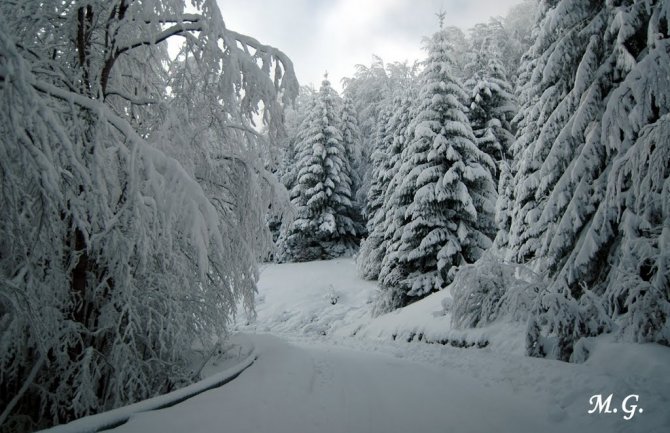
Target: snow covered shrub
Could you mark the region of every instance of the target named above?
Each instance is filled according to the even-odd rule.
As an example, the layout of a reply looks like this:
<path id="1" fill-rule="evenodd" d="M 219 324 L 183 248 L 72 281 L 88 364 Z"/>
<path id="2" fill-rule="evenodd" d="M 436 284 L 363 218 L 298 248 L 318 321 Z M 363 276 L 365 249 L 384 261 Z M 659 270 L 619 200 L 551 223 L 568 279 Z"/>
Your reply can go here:
<path id="1" fill-rule="evenodd" d="M 477 262 L 459 268 L 450 287 L 453 299 L 450 309 L 452 313 L 452 325 L 459 328 L 468 328 L 484 326 L 502 318 L 517 321 L 523 321 L 527 319 L 535 303 L 540 284 L 538 276 L 522 265 L 505 263 L 490 252 L 486 252 Z"/>
<path id="2" fill-rule="evenodd" d="M 572 296 L 569 290 L 556 291 L 551 288 L 539 294 L 528 323 L 526 341 L 526 350 L 528 355 L 575 362 L 585 360 L 585 354 L 575 348 L 584 348 L 581 342 L 586 338 L 599 335 L 612 329 L 612 322 L 609 318 L 600 298 L 582 286 L 582 293 L 578 300 Z"/>

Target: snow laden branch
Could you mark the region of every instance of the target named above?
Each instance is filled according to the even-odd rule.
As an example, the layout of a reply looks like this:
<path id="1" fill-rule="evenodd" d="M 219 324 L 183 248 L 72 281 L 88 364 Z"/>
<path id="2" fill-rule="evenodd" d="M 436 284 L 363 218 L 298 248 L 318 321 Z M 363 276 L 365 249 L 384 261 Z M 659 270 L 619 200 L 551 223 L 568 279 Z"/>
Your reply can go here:
<path id="1" fill-rule="evenodd" d="M 148 145 L 126 121 L 99 102 L 33 79 L 20 60 L 13 65 L 18 73 L 6 75 L 3 90 L 16 114 L 3 110 L 3 123 L 22 135 L 20 143 L 3 145 L 3 181 L 14 193 L 3 213 L 3 293 L 16 265 L 22 270 L 13 279 L 23 295 L 19 299 L 14 291 L 3 294 L 17 302 L 3 305 L 8 321 L 3 329 L 3 371 L 13 372 L 20 356 L 18 335 L 25 335 L 28 343 L 41 336 L 34 349 L 38 357 L 26 381 L 42 384 L 49 407 L 56 409 L 71 391 L 67 389 L 68 381 L 83 389 L 100 387 L 98 378 L 106 377 L 107 397 L 117 404 L 152 392 L 157 377 L 149 378 L 151 366 L 131 353 L 139 349 L 166 366 L 177 361 L 204 329 L 224 333 L 227 314 L 231 314 L 244 286 L 229 275 L 224 262 L 225 248 L 218 215 L 199 185 L 188 176 L 179 163 Z M 97 128 L 99 147 L 90 155 L 80 153 L 76 137 L 63 122 L 76 120 L 81 108 L 88 112 Z M 73 298 L 67 278 L 68 270 L 84 253 L 95 268 L 87 277 L 98 280 L 95 286 Z M 63 221 L 70 221 L 85 239 L 84 251 L 75 251 L 61 243 L 70 236 Z M 101 389 L 88 396 L 81 395 L 70 404 L 77 415 L 98 407 L 95 396 Z M 63 321 L 62 313 L 87 308 L 81 321 Z M 24 383 L 7 409 L 11 409 L 28 389 Z M 25 119 L 30 106 L 38 107 L 34 121 Z M 2 378 L 9 397 L 14 377 Z M 177 320 L 181 329 L 170 329 L 170 320 Z M 23 243 L 20 238 L 26 229 L 31 236 Z M 114 389 L 117 379 L 128 385 Z M 34 322 L 43 333 L 33 333 Z M 52 413 L 54 417 L 62 416 L 60 410 Z M 47 356 L 48 368 L 41 369 Z M 161 381 L 174 380 L 166 375 Z M 104 372 L 111 367 L 116 373 Z M 29 257 L 27 264 L 20 256 Z"/>
<path id="2" fill-rule="evenodd" d="M 547 276 L 547 289 L 540 291 L 528 330 L 528 353 L 578 362 L 588 356 L 588 338 L 609 331 L 631 341 L 669 344 L 667 248 L 668 210 L 662 205 L 669 178 L 667 144 L 667 121 L 670 86 L 668 71 L 670 47 L 667 25 L 670 9 L 668 2 L 648 1 L 597 5 L 571 0 L 542 5 L 535 42 L 527 54 L 525 67 L 529 72 L 521 89 L 523 106 L 517 118 L 520 127 L 514 144 L 515 160 L 512 166 L 514 188 L 507 188 L 508 218 L 508 259 L 530 265 L 539 273 Z"/>
<path id="3" fill-rule="evenodd" d="M 227 29 L 227 33 L 235 40 L 241 44 L 246 53 L 248 51 L 248 47 L 252 47 L 256 52 L 265 53 L 277 59 L 283 67 L 283 72 L 278 64 L 275 72 L 274 81 L 275 87 L 279 87 L 285 102 L 289 102 L 288 96 L 297 94 L 298 90 L 298 85 L 297 81 L 290 78 L 295 76 L 292 63 L 288 57 L 282 52 L 273 47 L 259 43 L 257 40 L 249 36 L 238 33 Z M 283 76 L 290 77 L 286 80 L 281 80 Z"/>
<path id="4" fill-rule="evenodd" d="M 0 184 L 0 319 L 0 411 L 3 427 L 11 431 L 31 431 L 176 389 L 194 379 L 188 361 L 194 342 L 209 352 L 220 342 L 239 301 L 252 310 L 257 275 L 256 260 L 267 252 L 271 239 L 264 220 L 276 188 L 264 165 L 269 139 L 256 131 L 251 120 L 263 106 L 268 137 L 281 136 L 282 100 L 292 99 L 293 74 L 273 74 L 257 62 L 264 49 L 283 59 L 291 72 L 290 60 L 270 47 L 258 45 L 256 57 L 240 48 L 227 31 L 214 1 L 195 2 L 197 14 L 186 13 L 180 1 L 156 0 L 141 2 L 119 1 L 62 2 L 49 9 L 38 1 L 0 3 Z M 186 36 L 182 58 L 170 59 L 164 41 L 175 36 Z"/>
<path id="5" fill-rule="evenodd" d="M 202 20 L 198 18 L 191 18 L 192 22 L 183 22 L 175 24 L 155 35 L 150 39 L 142 39 L 130 42 L 123 46 L 116 47 L 111 55 L 109 55 L 103 67 L 101 75 L 101 88 L 103 96 L 107 94 L 107 86 L 112 68 L 119 57 L 127 51 L 143 46 L 151 46 L 159 44 L 174 36 L 182 35 L 193 32 L 199 32 L 204 30 Z M 166 21 L 162 20 L 159 22 L 163 23 Z"/>

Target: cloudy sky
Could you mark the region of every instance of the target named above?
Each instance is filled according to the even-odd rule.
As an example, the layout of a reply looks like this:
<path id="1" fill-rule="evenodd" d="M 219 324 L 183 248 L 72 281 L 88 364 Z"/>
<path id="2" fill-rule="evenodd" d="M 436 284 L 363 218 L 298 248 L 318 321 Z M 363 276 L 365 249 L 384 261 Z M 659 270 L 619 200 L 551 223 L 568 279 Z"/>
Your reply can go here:
<path id="1" fill-rule="evenodd" d="M 432 33 L 439 27 L 435 12 L 443 8 L 446 13 L 446 25 L 455 25 L 466 31 L 476 23 L 487 21 L 490 16 L 505 15 L 509 8 L 522 0 L 218 0 L 221 12 L 228 28 L 253 36 L 262 42 L 279 48 L 293 60 L 296 73 L 301 84 L 313 84 L 318 87 L 326 69 L 335 88 L 341 90 L 340 79 L 345 76 L 353 76 L 355 64 L 370 65 L 374 53 L 387 62 L 420 59 L 424 57 L 421 48 L 421 38 Z"/>

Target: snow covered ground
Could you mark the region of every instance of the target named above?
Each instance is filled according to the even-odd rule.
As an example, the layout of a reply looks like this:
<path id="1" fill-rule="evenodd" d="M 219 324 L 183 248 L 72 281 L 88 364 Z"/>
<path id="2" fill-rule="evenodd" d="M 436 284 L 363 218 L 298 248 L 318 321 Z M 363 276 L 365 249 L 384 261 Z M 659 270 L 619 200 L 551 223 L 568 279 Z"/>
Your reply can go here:
<path id="1" fill-rule="evenodd" d="M 210 389 L 217 388 L 233 380 L 256 360 L 258 355 L 252 341 L 238 334 L 232 337 L 219 349 L 218 353 L 211 353 L 203 359 L 198 351 L 193 352 L 193 369 L 199 373 L 202 380 L 174 391 L 109 411 L 81 418 L 66 424 L 59 425 L 42 431 L 42 433 L 89 433 L 99 431 L 123 424 L 130 418 L 139 413 L 154 411 L 161 408 L 170 407 Z"/>
<path id="2" fill-rule="evenodd" d="M 215 432 L 260 433 L 264 432 L 283 433 L 309 432 L 330 433 L 378 432 L 382 433 L 433 432 L 511 432 L 663 432 L 668 425 L 667 402 L 653 401 L 658 396 L 641 388 L 639 403 L 646 411 L 625 422 L 619 414 L 586 415 L 587 400 L 577 383 L 586 379 L 590 385 L 605 385 L 610 376 L 606 373 L 589 378 L 589 371 L 566 367 L 558 362 L 487 357 L 486 353 L 470 349 L 441 348 L 417 343 L 400 343 L 396 348 L 378 343 L 367 347 L 352 348 L 340 343 L 321 343 L 310 338 L 291 342 L 271 335 L 251 334 L 249 338 L 256 347 L 259 359 L 236 379 L 220 388 L 212 389 L 170 408 L 135 415 L 129 422 L 113 430 L 117 433 L 158 432 L 163 433 L 208 433 Z M 605 392 L 628 392 L 624 385 L 606 388 Z"/>
<path id="3" fill-rule="evenodd" d="M 617 343 L 606 337 L 594 341 L 592 356 L 584 365 L 524 357 L 517 324 L 471 332 L 450 329 L 448 313 L 443 312 L 441 300 L 449 294 L 439 293 L 400 311 L 372 319 L 370 311 L 375 284 L 358 279 L 351 258 L 331 261 L 266 266 L 261 276 L 256 319 L 240 316 L 234 343 L 246 353 L 256 352 L 258 359 L 235 379 L 221 387 L 211 389 L 171 407 L 136 414 L 113 432 L 188 432 L 273 433 L 438 432 L 443 433 L 476 432 L 616 432 L 660 433 L 670 431 L 670 379 L 666 371 L 670 362 L 670 349 L 657 345 L 634 345 Z M 610 413 L 587 413 L 594 406 L 588 402 L 595 395 L 601 395 L 604 402 L 611 393 Z M 487 341 L 485 347 L 456 348 L 456 342 Z M 217 366 L 208 366 L 207 374 L 215 373 Z M 229 368 L 230 359 L 217 368 Z"/>
<path id="4" fill-rule="evenodd" d="M 404 308 L 375 318 L 371 316 L 372 303 L 377 289 L 376 283 L 359 279 L 353 259 L 342 258 L 333 260 L 302 263 L 273 264 L 265 265 L 258 285 L 259 289 L 255 319 L 246 317 L 242 312 L 239 321 L 239 329 L 254 332 L 268 332 L 287 336 L 340 337 L 355 337 L 362 340 L 420 342 L 439 343 L 457 347 L 486 347 L 495 351 L 523 355 L 525 350 L 524 324 L 505 323 L 478 329 L 461 330 L 452 328 L 450 311 L 445 311 L 444 303 L 450 304 L 451 296 L 447 291 L 436 293 Z"/>
<path id="5" fill-rule="evenodd" d="M 130 422 L 112 431 L 117 432 L 206 433 L 215 432 L 259 433 L 264 432 L 285 433 L 424 432 L 553 432 L 561 429 L 547 429 L 541 416 L 542 402 L 528 400 L 525 395 L 516 396 L 499 389 L 487 387 L 451 370 L 376 353 L 311 342 L 292 344 L 273 336 L 255 334 L 252 338 L 259 352 L 259 358 L 254 365 L 232 382 L 220 388 L 206 392 L 171 408 L 137 415 Z"/>
<path id="6" fill-rule="evenodd" d="M 421 431 L 501 431 L 502 426 L 512 426 L 511 431 L 536 431 L 611 432 L 670 432 L 670 380 L 667 369 L 670 364 L 670 349 L 654 344 L 641 345 L 619 343 L 607 336 L 594 340 L 590 359 L 585 364 L 570 364 L 558 361 L 530 358 L 524 355 L 524 324 L 497 324 L 487 328 L 467 331 L 451 329 L 449 313 L 444 311 L 443 300 L 450 297 L 448 293 L 438 293 L 405 308 L 376 318 L 371 317 L 370 310 L 376 284 L 358 279 L 353 259 L 338 259 L 321 262 L 267 265 L 261 274 L 256 321 L 242 318 L 239 328 L 245 332 L 269 332 L 302 346 L 353 349 L 362 354 L 381 354 L 405 361 L 406 374 L 413 374 L 412 369 L 429 366 L 440 371 L 433 378 L 448 390 L 446 397 L 427 387 L 422 402 L 439 399 L 443 409 L 455 407 L 475 418 L 496 419 L 496 429 L 484 429 L 482 424 L 471 430 L 454 422 Z M 599 394 L 605 399 L 612 393 L 611 413 L 589 414 L 591 397 Z M 503 393 L 505 401 L 520 409 L 497 418 L 491 412 L 500 404 L 488 398 Z M 461 379 L 482 393 L 473 401 L 461 388 Z M 522 420 L 541 425 L 541 430 L 522 430 Z M 623 419 L 634 404 L 638 406 L 630 420 Z M 408 406 L 394 409 L 404 413 L 412 411 Z M 638 395 L 627 400 L 627 407 L 622 407 L 623 400 L 630 395 Z M 405 389 L 399 388 L 394 391 L 402 394 Z"/>

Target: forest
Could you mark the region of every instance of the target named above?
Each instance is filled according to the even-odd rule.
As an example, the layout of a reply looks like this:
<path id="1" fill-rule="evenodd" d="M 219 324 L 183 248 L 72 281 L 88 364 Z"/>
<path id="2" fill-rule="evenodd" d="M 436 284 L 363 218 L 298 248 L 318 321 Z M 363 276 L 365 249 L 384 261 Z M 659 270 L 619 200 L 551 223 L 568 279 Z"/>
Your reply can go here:
<path id="1" fill-rule="evenodd" d="M 299 85 L 290 57 L 280 50 L 228 28 L 216 0 L 78 0 L 55 2 L 2 0 L 0 8 L 0 432 L 37 430 L 162 394 L 199 380 L 190 365 L 194 343 L 202 353 L 215 352 L 228 337 L 239 306 L 253 316 L 260 263 L 315 261 L 354 256 L 359 275 L 378 284 L 371 315 L 378 316 L 404 308 L 436 292 L 451 291 L 451 322 L 458 329 L 479 328 L 502 322 L 523 323 L 526 355 L 578 363 L 589 358 L 593 338 L 607 333 L 624 342 L 670 344 L 670 2 L 662 0 L 525 0 L 503 17 L 486 18 L 469 30 L 453 27 L 441 12 L 423 43 L 425 58 L 419 62 L 386 62 L 378 56 L 343 81 L 340 96 L 326 74 L 319 88 Z"/>

